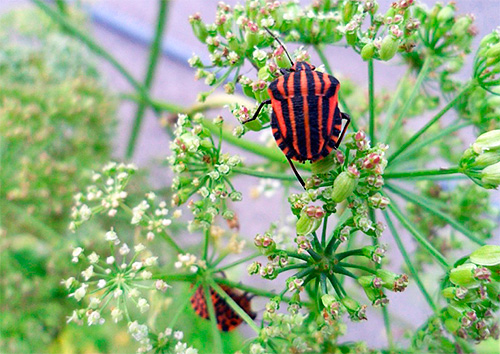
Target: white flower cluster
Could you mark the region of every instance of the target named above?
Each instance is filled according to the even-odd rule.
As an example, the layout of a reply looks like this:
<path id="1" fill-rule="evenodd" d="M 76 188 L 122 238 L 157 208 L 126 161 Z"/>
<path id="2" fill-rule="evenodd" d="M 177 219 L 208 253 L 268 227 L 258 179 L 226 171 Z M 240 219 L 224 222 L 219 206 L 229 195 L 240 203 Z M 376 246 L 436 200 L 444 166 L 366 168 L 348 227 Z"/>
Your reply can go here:
<path id="1" fill-rule="evenodd" d="M 114 302 L 116 306 L 110 306 L 109 311 L 113 322 L 120 322 L 124 317 L 124 313 L 130 321 L 127 303 L 133 303 L 141 313 L 147 312 L 150 307 L 148 300 L 141 293 L 142 289 L 154 289 L 164 292 L 170 286 L 162 280 L 151 281 L 152 273 L 150 269 L 157 265 L 158 257 L 152 255 L 141 242 L 135 245 L 132 250 L 126 243 L 121 241 L 115 231 L 112 229 L 105 234 L 104 239 L 109 242 L 111 252 L 116 251 L 115 255 L 104 257 L 99 256 L 95 251 L 86 255 L 82 247 L 75 247 L 72 253 L 72 263 L 88 263 L 87 267 L 82 271 L 78 280 L 73 276 L 61 282 L 70 292 L 69 296 L 80 302 L 88 295 L 88 304 L 86 308 L 74 311 L 72 315 L 68 318 L 68 322 L 75 322 L 82 325 L 85 319 L 88 325 L 103 324 L 102 312 Z"/>
<path id="2" fill-rule="evenodd" d="M 157 198 L 157 196 L 152 192 L 146 193 L 146 199 L 133 208 L 132 213 L 133 213 L 131 223 L 134 225 L 139 225 L 144 226 L 147 230 L 147 239 L 150 241 L 155 238 L 155 234 L 163 232 L 172 222 L 172 220 L 166 217 L 170 211 L 167 208 L 167 203 L 164 201 L 159 202 L 158 205 L 153 212 L 148 213 L 148 210 L 154 208 L 154 204 Z"/>
<path id="3" fill-rule="evenodd" d="M 185 254 L 178 254 L 178 259 L 174 264 L 175 268 L 179 269 L 182 268 L 188 269 L 190 272 L 195 273 L 198 271 L 199 267 L 204 268 L 206 268 L 206 265 L 204 261 L 200 260 L 198 260 L 196 256 L 195 256 L 191 254 L 187 253 Z"/>
<path id="4" fill-rule="evenodd" d="M 86 193 L 79 193 L 74 197 L 75 201 L 75 205 L 73 206 L 71 215 L 73 220 L 69 225 L 70 230 L 75 231 L 81 224 L 89 219 L 95 213 L 107 212 L 109 217 L 113 217 L 116 215 L 118 208 L 123 202 L 128 195 L 125 189 L 130 177 L 137 169 L 133 164 L 119 164 L 112 162 L 103 167 L 102 173 L 94 173 L 93 180 L 96 184 L 88 186 Z M 95 204 L 92 208 L 89 204 Z"/>

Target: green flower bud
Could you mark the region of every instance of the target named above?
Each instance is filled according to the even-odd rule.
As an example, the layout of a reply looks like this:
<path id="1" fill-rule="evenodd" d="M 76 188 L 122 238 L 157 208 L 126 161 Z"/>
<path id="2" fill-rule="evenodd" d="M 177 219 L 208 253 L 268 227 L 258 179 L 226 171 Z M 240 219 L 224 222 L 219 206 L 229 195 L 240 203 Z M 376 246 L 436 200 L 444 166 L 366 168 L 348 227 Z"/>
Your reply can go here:
<path id="1" fill-rule="evenodd" d="M 289 68 L 293 65 L 292 64 L 288 58 L 283 47 L 281 45 L 274 53 L 274 59 L 279 68 L 285 68 L 285 69 Z"/>
<path id="2" fill-rule="evenodd" d="M 267 81 L 271 81 L 275 78 L 274 77 L 270 72 L 268 66 L 266 65 L 259 69 L 258 74 L 258 78 L 261 80 Z"/>
<path id="3" fill-rule="evenodd" d="M 484 188 L 489 189 L 497 189 L 500 184 L 500 162 L 498 162 L 493 165 L 491 165 L 483 169 L 481 176 L 481 183 Z"/>
<path id="4" fill-rule="evenodd" d="M 446 328 L 450 333 L 454 333 L 463 326 L 461 324 L 457 319 L 452 318 L 448 318 L 444 321 L 444 325 Z"/>
<path id="5" fill-rule="evenodd" d="M 370 42 L 363 47 L 361 51 L 361 56 L 364 61 L 367 61 L 373 58 L 375 53 L 375 46 L 373 42 Z"/>
<path id="6" fill-rule="evenodd" d="M 343 19 L 344 23 L 348 23 L 352 18 L 356 12 L 358 7 L 359 1 L 355 0 L 350 0 L 344 5 L 343 12 Z"/>
<path id="7" fill-rule="evenodd" d="M 452 27 L 451 32 L 454 36 L 459 37 L 465 36 L 463 35 L 467 33 L 467 32 L 472 23 L 472 19 L 468 16 L 464 16 L 456 20 Z"/>
<path id="8" fill-rule="evenodd" d="M 258 119 L 256 119 L 247 123 L 245 123 L 245 127 L 250 130 L 254 131 L 258 131 L 262 130 L 262 126 L 263 128 L 261 121 Z"/>
<path id="9" fill-rule="evenodd" d="M 329 308 L 333 303 L 337 302 L 337 300 L 334 296 L 329 294 L 326 294 L 321 297 L 324 307 Z"/>
<path id="10" fill-rule="evenodd" d="M 392 36 L 386 36 L 382 41 L 380 50 L 379 51 L 379 55 L 381 59 L 382 60 L 387 61 L 394 57 L 399 47 L 398 40 Z"/>
<path id="11" fill-rule="evenodd" d="M 493 130 L 480 135 L 472 146 L 475 152 L 480 153 L 484 151 L 495 150 L 500 150 L 500 129 L 496 129 L 498 130 Z M 500 51 L 498 55 L 500 56 Z M 499 47 L 500 49 L 500 42 Z"/>
<path id="12" fill-rule="evenodd" d="M 328 172 L 336 165 L 336 161 L 334 157 L 334 154 L 329 154 L 328 156 L 318 161 L 313 162 L 311 165 L 311 169 L 314 175 L 315 174 L 323 174 Z"/>
<path id="13" fill-rule="evenodd" d="M 470 257 L 470 261 L 478 265 L 487 266 L 494 266 L 500 264 L 500 246 L 494 245 L 485 245 L 471 253 Z"/>
<path id="14" fill-rule="evenodd" d="M 477 168 L 481 169 L 491 165 L 493 165 L 500 161 L 500 152 L 488 152 L 481 154 L 474 159 L 472 163 L 468 165 L 473 168 Z"/>
<path id="15" fill-rule="evenodd" d="M 345 297 L 340 300 L 348 312 L 352 320 L 366 320 L 366 307 L 365 305 L 361 305 L 355 300 L 349 297 Z"/>
<path id="16" fill-rule="evenodd" d="M 479 282 L 474 278 L 474 270 L 478 267 L 474 264 L 470 263 L 466 263 L 455 268 L 451 270 L 449 276 L 450 280 L 453 284 L 462 286 L 466 288 L 473 288 L 479 286 Z"/>
<path id="17" fill-rule="evenodd" d="M 262 265 L 259 262 L 255 261 L 254 262 L 250 264 L 247 268 L 247 271 L 249 275 L 253 275 L 258 274 Z"/>
<path id="18" fill-rule="evenodd" d="M 205 25 L 201 20 L 200 14 L 196 14 L 189 17 L 189 21 L 191 24 L 193 31 L 195 35 L 200 41 L 204 43 L 208 35 L 208 32 Z"/>
<path id="19" fill-rule="evenodd" d="M 489 48 L 486 52 L 485 56 L 488 58 L 496 59 L 495 63 L 496 62 L 499 60 L 500 60 L 500 43 L 497 43 Z"/>
<path id="20" fill-rule="evenodd" d="M 301 212 L 300 217 L 296 224 L 296 231 L 298 236 L 303 236 L 308 235 L 312 233 L 318 229 L 321 224 L 322 220 L 324 216 L 324 210 L 320 207 L 311 206 L 304 208 Z"/>
<path id="21" fill-rule="evenodd" d="M 356 168 L 352 165 L 351 171 L 344 171 L 335 179 L 332 191 L 332 199 L 335 203 L 339 203 L 351 196 L 357 186 L 359 178 L 359 173 Z"/>
<path id="22" fill-rule="evenodd" d="M 439 12 L 437 16 L 437 20 L 442 24 L 454 18 L 454 8 L 451 6 L 444 6 Z"/>
<path id="23" fill-rule="evenodd" d="M 444 289 L 443 289 L 441 293 L 444 298 L 452 300 L 453 299 L 455 299 L 455 287 L 448 287 Z"/>

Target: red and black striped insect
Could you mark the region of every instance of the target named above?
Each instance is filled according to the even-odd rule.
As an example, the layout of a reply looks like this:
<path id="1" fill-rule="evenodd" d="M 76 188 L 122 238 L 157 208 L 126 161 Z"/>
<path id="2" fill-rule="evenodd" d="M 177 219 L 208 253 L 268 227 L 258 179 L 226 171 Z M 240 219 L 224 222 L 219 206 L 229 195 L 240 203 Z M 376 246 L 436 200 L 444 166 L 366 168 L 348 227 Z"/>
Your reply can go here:
<path id="1" fill-rule="evenodd" d="M 211 300 L 214 306 L 218 329 L 225 332 L 232 331 L 244 321 L 214 289 L 210 288 Z M 251 309 L 251 297 L 246 293 L 240 294 L 225 285 L 221 285 L 221 287 L 252 319 L 256 319 L 256 314 Z M 203 287 L 199 286 L 196 291 L 190 299 L 192 307 L 198 316 L 209 320 L 209 312 L 205 298 Z"/>
<path id="2" fill-rule="evenodd" d="M 315 67 L 307 62 L 293 61 L 281 42 L 266 28 L 269 33 L 283 48 L 288 58 L 293 65 L 288 69 L 280 69 L 282 75 L 272 82 L 267 89 L 271 99 L 261 102 L 254 115 L 244 123 L 255 120 L 258 116 L 264 105 L 271 104 L 272 108 L 271 128 L 276 142 L 287 158 L 297 178 L 304 188 L 305 183 L 295 168 L 291 160 L 300 162 L 309 161 L 314 162 L 322 159 L 329 155 L 332 150 L 338 148 L 343 138 L 350 121 L 349 115 L 340 111 L 338 107 L 338 96 L 340 84 L 336 78 L 328 74 L 315 71 Z M 342 129 L 342 120 L 346 120 L 346 123 Z"/>

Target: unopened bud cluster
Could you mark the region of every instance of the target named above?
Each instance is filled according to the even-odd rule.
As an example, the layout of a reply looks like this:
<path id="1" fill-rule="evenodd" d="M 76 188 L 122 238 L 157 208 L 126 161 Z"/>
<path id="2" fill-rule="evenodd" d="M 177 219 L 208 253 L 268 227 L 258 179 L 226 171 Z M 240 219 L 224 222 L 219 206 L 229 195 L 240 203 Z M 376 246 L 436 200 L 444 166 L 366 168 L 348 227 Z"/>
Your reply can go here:
<path id="1" fill-rule="evenodd" d="M 497 28 L 491 33 L 485 36 L 481 41 L 474 62 L 474 76 L 482 87 L 491 91 L 494 88 L 500 86 L 500 28 Z"/>
<path id="2" fill-rule="evenodd" d="M 477 341 L 481 341 L 491 337 L 498 339 L 500 333 L 498 319 L 495 314 L 500 304 L 500 277 L 498 270 L 500 263 L 500 246 L 488 245 L 475 250 L 470 256 L 468 262 L 455 267 L 449 272 L 449 286 L 442 290 L 442 294 L 448 300 L 448 305 L 442 313 L 441 318 L 445 328 L 451 333 L 465 339 L 471 339 Z"/>

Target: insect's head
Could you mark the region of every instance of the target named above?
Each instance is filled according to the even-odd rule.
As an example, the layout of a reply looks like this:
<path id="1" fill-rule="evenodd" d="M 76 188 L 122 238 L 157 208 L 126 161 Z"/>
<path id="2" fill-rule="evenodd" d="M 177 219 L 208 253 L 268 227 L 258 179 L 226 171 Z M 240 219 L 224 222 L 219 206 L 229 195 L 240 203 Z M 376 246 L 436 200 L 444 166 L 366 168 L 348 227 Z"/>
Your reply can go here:
<path id="1" fill-rule="evenodd" d="M 311 71 L 315 70 L 315 66 L 309 63 L 301 61 L 297 61 L 297 62 L 293 64 L 294 65 L 290 68 L 290 72 L 291 71 L 310 70 Z"/>

